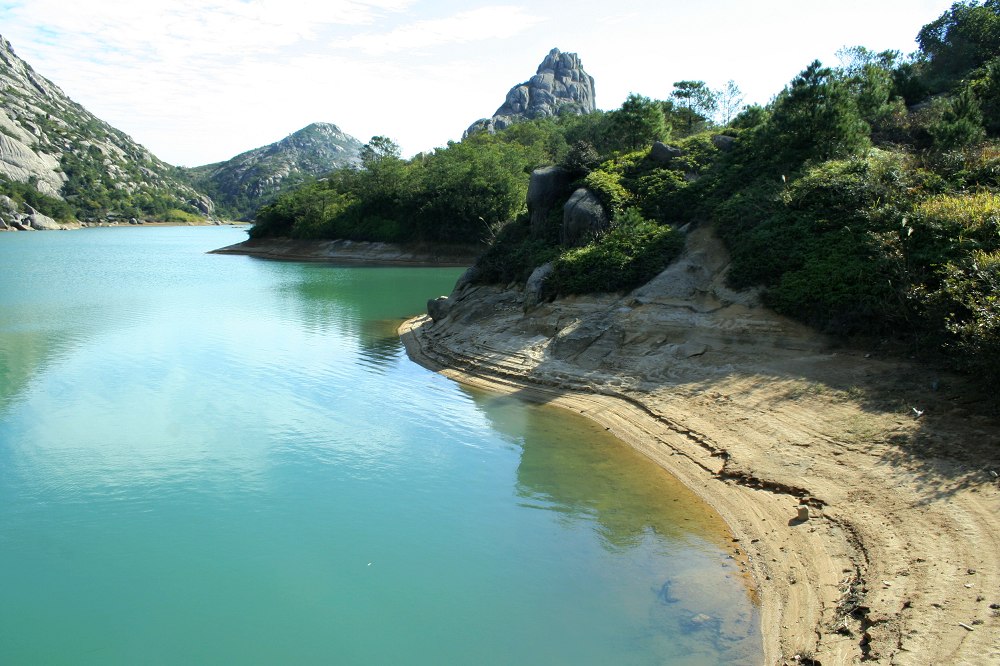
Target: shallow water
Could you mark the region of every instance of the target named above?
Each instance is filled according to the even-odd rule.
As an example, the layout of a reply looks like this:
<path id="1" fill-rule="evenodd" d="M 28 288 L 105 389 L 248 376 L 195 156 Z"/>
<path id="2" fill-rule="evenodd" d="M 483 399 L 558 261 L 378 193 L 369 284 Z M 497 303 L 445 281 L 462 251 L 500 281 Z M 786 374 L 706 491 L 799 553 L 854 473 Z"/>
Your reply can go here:
<path id="1" fill-rule="evenodd" d="M 204 253 L 245 238 L 240 229 L 176 227 L 0 234 L 0 664 L 270 663 L 409 664 L 727 664 L 760 661 L 759 623 L 719 520 L 668 475 L 588 421 L 555 409 L 470 390 L 409 362 L 394 332 L 399 319 L 422 310 L 427 299 L 449 291 L 460 269 L 344 268 Z"/>

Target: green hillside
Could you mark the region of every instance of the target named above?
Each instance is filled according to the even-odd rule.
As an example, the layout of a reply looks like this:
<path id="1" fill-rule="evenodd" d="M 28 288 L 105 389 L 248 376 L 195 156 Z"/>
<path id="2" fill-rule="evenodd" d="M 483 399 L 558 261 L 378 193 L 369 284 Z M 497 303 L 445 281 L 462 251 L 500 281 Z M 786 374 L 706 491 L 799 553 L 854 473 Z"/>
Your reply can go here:
<path id="1" fill-rule="evenodd" d="M 406 161 L 391 140 L 377 136 L 362 151 L 362 168 L 336 172 L 324 181 L 286 195 L 261 211 L 251 235 L 403 241 L 484 242 L 485 252 L 477 267 L 477 280 L 502 284 L 525 280 L 541 263 L 554 262 L 545 288 L 548 295 L 625 290 L 653 277 L 679 252 L 686 224 L 714 224 L 733 255 L 730 278 L 734 287 L 759 286 L 771 307 L 832 334 L 871 336 L 905 342 L 916 352 L 940 354 L 954 366 L 991 378 L 1000 377 L 1000 15 L 999 0 L 958 3 L 919 32 L 917 53 L 873 52 L 863 47 L 844 48 L 837 68 L 811 62 L 769 105 L 740 108 L 737 87 L 714 92 L 698 81 L 679 81 L 666 101 L 632 95 L 617 111 L 521 122 L 497 134 L 481 133 Z M 555 206 L 546 224 L 531 225 L 524 202 L 532 169 L 561 164 L 571 177 L 563 199 L 582 186 L 598 197 L 611 223 L 581 248 L 560 245 L 561 206 Z"/>

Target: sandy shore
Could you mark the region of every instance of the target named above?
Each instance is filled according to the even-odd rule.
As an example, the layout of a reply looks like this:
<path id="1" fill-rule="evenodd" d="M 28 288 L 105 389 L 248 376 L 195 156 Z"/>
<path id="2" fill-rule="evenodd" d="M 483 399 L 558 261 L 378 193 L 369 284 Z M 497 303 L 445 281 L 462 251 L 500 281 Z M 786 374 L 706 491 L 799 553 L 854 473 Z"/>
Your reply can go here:
<path id="1" fill-rule="evenodd" d="M 867 350 L 836 349 L 819 336 L 758 306 L 753 294 L 733 294 L 723 286 L 728 259 L 708 231 L 693 233 L 685 258 L 656 281 L 624 297 L 576 298 L 524 310 L 521 293 L 486 287 L 464 287 L 451 296 L 451 313 L 435 322 L 424 316 L 408 321 L 400 331 L 411 358 L 456 380 L 494 390 L 511 392 L 573 410 L 600 423 L 683 481 L 724 517 L 747 560 L 760 598 L 766 663 L 1000 664 L 1000 425 L 989 402 L 959 380 Z M 799 505 L 808 506 L 808 519 L 797 519 Z"/>

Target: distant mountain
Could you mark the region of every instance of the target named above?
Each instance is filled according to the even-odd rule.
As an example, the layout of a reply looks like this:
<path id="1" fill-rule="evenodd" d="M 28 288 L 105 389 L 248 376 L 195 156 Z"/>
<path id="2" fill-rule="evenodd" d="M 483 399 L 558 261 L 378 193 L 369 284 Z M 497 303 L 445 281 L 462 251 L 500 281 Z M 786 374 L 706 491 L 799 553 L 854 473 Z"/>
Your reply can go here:
<path id="1" fill-rule="evenodd" d="M 52 82 L 36 73 L 30 65 L 18 57 L 8 41 L 0 36 L 0 194 L 9 196 L 15 206 L 27 211 L 26 203 L 46 214 L 65 219 L 98 220 L 135 217 L 189 219 L 195 215 L 210 216 L 213 211 L 212 201 L 181 180 L 176 169 L 158 159 L 128 136 L 99 119 L 71 99 Z"/>
<path id="2" fill-rule="evenodd" d="M 466 135 L 479 131 L 495 132 L 503 129 L 520 120 L 555 116 L 566 113 L 584 114 L 596 111 L 594 79 L 583 68 L 581 60 L 576 53 L 564 53 L 554 48 L 544 59 L 531 79 L 510 89 L 503 104 L 497 110 L 491 118 L 485 118 L 475 122 L 466 130 Z"/>
<path id="3" fill-rule="evenodd" d="M 327 123 L 314 123 L 273 144 L 245 152 L 227 161 L 188 169 L 189 183 L 212 196 L 221 211 L 234 217 L 251 218 L 259 207 L 270 202 L 280 194 L 310 179 L 322 176 L 338 168 L 359 163 L 359 153 L 363 145 L 361 141 L 343 132 L 335 125 Z"/>

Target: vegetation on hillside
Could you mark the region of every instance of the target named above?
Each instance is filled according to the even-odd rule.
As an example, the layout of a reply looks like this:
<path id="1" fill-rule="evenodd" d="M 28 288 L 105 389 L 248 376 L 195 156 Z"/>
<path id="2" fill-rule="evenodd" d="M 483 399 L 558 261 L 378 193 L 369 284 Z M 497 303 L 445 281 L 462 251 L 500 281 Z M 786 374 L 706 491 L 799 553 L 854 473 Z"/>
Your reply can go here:
<path id="1" fill-rule="evenodd" d="M 206 207 L 198 192 L 180 182 L 177 170 L 157 159 L 123 133 L 95 117 L 17 57 L 4 41 L 0 63 L 0 103 L 6 115 L 5 127 L 0 129 L 14 154 L 35 154 L 40 158 L 29 166 L 18 165 L 33 174 L 22 183 L 12 178 L 0 178 L 0 194 L 56 219 L 64 221 L 138 217 L 165 219 L 180 215 L 203 218 L 196 204 Z"/>
<path id="2" fill-rule="evenodd" d="M 767 107 L 745 106 L 735 83 L 713 92 L 701 81 L 678 81 L 665 101 L 632 94 L 617 111 L 523 122 L 495 135 L 481 134 L 405 161 L 392 141 L 376 136 L 367 147 L 361 168 L 336 171 L 324 180 L 284 196 L 261 212 L 251 235 L 408 241 L 486 242 L 478 280 L 503 284 L 526 280 L 534 268 L 551 261 L 555 270 L 546 285 L 550 294 L 624 290 L 650 279 L 678 254 L 686 223 L 713 222 L 732 253 L 730 280 L 737 287 L 760 286 L 769 306 L 830 333 L 900 339 L 922 352 L 941 352 L 955 365 L 993 380 L 1000 376 L 1000 88 L 1000 0 L 958 2 L 918 33 L 919 50 L 910 56 L 855 47 L 842 50 L 838 68 L 811 62 Z M 560 164 L 576 179 L 571 188 L 586 187 L 599 197 L 611 220 L 610 228 L 580 249 L 560 246 L 561 205 L 545 224 L 532 226 L 525 211 L 525 193 L 532 168 Z M 671 160 L 650 155 L 654 141 L 667 141 L 682 152 Z"/>

